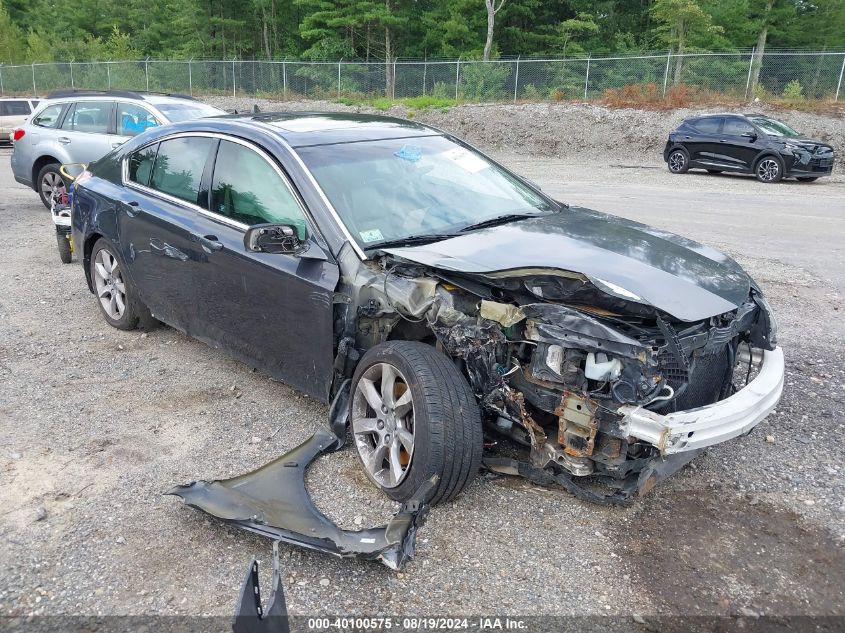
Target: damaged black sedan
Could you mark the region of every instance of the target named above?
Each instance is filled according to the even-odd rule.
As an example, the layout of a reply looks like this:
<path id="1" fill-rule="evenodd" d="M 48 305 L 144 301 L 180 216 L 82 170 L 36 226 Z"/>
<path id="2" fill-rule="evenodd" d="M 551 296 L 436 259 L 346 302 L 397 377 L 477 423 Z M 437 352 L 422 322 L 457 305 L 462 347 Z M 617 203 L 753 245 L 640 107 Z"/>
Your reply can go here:
<path id="1" fill-rule="evenodd" d="M 599 212 L 566 206 L 451 135 L 416 123 L 383 117 L 327 114 L 258 114 L 171 125 L 142 134 L 96 163 L 78 182 L 71 222 L 88 281 L 107 322 L 124 330 L 163 321 L 327 403 L 351 379 L 348 414 L 354 444 L 368 478 L 395 500 L 408 501 L 428 481 L 434 481 L 431 502 L 449 500 L 466 487 L 484 461 L 489 469 L 562 484 L 586 498 L 622 500 L 644 492 L 709 446 L 748 432 L 776 406 L 782 391 L 784 366 L 773 315 L 760 289 L 733 259 L 696 242 Z M 603 483 L 604 496 L 593 491 L 592 482 Z"/>

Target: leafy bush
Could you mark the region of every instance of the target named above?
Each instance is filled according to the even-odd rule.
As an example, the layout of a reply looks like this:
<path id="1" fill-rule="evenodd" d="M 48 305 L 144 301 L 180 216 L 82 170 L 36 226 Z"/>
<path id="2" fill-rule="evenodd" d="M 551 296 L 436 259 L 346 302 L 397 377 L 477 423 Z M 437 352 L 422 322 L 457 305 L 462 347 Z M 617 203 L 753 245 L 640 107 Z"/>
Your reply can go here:
<path id="1" fill-rule="evenodd" d="M 804 97 L 802 86 L 798 80 L 793 80 L 785 85 L 782 95 L 784 98 L 794 100 L 802 100 Z"/>
<path id="2" fill-rule="evenodd" d="M 508 64 L 490 63 L 478 63 L 465 65 L 462 69 L 461 76 L 461 94 L 464 99 L 472 101 L 491 100 L 501 100 L 507 97 L 505 89 L 505 85 L 510 74 L 510 68 Z"/>
<path id="3" fill-rule="evenodd" d="M 529 83 L 523 87 L 522 92 L 522 98 L 528 100 L 533 101 L 537 101 L 541 100 L 541 93 L 533 83 Z"/>

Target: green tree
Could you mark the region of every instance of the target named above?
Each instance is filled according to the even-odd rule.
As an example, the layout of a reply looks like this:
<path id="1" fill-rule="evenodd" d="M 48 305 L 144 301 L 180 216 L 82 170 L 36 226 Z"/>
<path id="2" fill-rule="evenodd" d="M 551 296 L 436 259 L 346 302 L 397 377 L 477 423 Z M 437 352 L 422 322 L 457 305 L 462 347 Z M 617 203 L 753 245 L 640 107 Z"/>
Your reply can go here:
<path id="1" fill-rule="evenodd" d="M 675 64 L 673 84 L 680 84 L 683 65 L 683 55 L 692 42 L 700 44 L 713 34 L 722 32 L 721 27 L 712 24 L 712 16 L 703 10 L 698 0 L 655 0 L 650 10 L 652 17 L 656 23 L 655 31 L 661 41 L 671 47 L 677 55 Z"/>
<path id="2" fill-rule="evenodd" d="M 2 1 L 0 0 L 0 63 L 4 62 L 8 62 L 12 63 L 21 60 L 23 47 L 23 37 L 20 28 L 13 22 Z"/>

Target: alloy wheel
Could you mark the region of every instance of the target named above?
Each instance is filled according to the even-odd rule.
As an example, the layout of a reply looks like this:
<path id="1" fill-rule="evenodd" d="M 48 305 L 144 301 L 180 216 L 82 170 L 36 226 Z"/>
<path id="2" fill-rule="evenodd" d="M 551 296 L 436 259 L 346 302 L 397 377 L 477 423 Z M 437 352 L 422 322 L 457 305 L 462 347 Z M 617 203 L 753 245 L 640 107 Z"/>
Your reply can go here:
<path id="1" fill-rule="evenodd" d="M 41 183 L 41 190 L 42 194 L 46 200 L 51 200 L 53 193 L 56 189 L 63 190 L 65 186 L 64 182 L 59 174 L 55 172 L 49 171 L 43 175 Z"/>
<path id="2" fill-rule="evenodd" d="M 113 320 L 119 320 L 124 314 L 126 307 L 126 288 L 118 262 L 114 255 L 106 249 L 101 249 L 95 257 L 94 274 L 95 287 L 97 295 L 106 314 Z"/>
<path id="3" fill-rule="evenodd" d="M 760 180 L 767 182 L 772 182 L 778 177 L 780 169 L 779 164 L 773 159 L 764 159 L 758 165 L 757 170 Z"/>
<path id="4" fill-rule="evenodd" d="M 355 444 L 368 475 L 382 488 L 394 488 L 402 482 L 409 471 L 414 449 L 414 404 L 410 388 L 405 378 L 397 368 L 387 363 L 377 363 L 367 369 L 358 380 L 353 396 L 351 422 Z"/>
<path id="5" fill-rule="evenodd" d="M 686 162 L 686 158 L 684 154 L 680 151 L 676 151 L 671 154 L 669 158 L 669 167 L 671 171 L 676 173 L 683 169 Z"/>

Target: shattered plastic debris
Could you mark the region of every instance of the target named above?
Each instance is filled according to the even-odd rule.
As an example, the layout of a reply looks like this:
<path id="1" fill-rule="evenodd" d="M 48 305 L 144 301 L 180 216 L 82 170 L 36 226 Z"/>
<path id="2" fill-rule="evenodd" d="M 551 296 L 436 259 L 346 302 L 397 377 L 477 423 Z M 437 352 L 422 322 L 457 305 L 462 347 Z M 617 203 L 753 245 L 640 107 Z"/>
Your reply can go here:
<path id="1" fill-rule="evenodd" d="M 281 541 L 343 557 L 353 557 L 370 560 L 379 560 L 392 569 L 401 569 L 414 552 L 416 531 L 423 523 L 428 510 L 426 502 L 437 481 L 436 476 L 424 483 L 410 500 L 406 501 L 386 526 L 361 530 L 344 530 L 329 520 L 314 505 L 305 487 L 305 470 L 318 456 L 338 450 L 345 442 L 349 384 L 345 384 L 334 404 L 330 416 L 332 430 L 320 430 L 299 446 L 255 471 L 228 480 L 198 481 L 176 487 L 166 493 L 180 497 L 189 505 L 243 529 Z"/>

